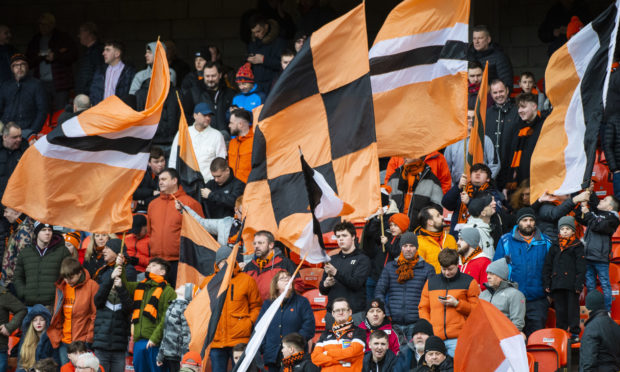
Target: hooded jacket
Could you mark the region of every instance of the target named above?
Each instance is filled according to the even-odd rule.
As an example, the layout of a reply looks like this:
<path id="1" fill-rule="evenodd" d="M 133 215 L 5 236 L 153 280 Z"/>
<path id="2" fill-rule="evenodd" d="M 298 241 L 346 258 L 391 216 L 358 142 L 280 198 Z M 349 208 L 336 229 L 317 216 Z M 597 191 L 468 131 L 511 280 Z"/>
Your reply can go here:
<path id="1" fill-rule="evenodd" d="M 520 332 L 522 330 L 525 324 L 526 303 L 525 296 L 518 289 L 518 284 L 503 279 L 497 289 L 492 289 L 486 282 L 485 287 L 486 288 L 480 295 L 480 300 L 488 301 L 501 311 L 517 328 Z"/>
<path id="2" fill-rule="evenodd" d="M 620 326 L 610 318 L 605 310 L 598 310 L 590 313 L 590 317 L 586 322 L 581 341 L 579 364 L 579 370 L 586 372 L 617 372 L 620 368 Z"/>
<path id="3" fill-rule="evenodd" d="M 261 105 L 265 102 L 266 97 L 262 91 L 258 90 L 258 85 L 254 84 L 253 88 L 247 93 L 240 92 L 235 95 L 232 101 L 232 105 L 237 107 L 242 108 L 250 112 L 255 108 Z"/>
<path id="4" fill-rule="evenodd" d="M 270 287 L 272 279 L 279 271 L 286 271 L 291 275 L 296 271 L 296 265 L 291 260 L 283 256 L 279 248 L 275 248 L 273 251 L 273 258 L 260 270 L 255 258 L 250 262 L 246 264 L 243 271 L 254 279 L 256 282 L 262 301 L 267 301 L 270 297 Z M 304 289 L 303 281 L 297 276 L 294 282 L 294 287 L 300 294 Z"/>
<path id="5" fill-rule="evenodd" d="M 92 343 L 94 334 L 94 326 L 97 310 L 94 303 L 94 297 L 98 290 L 99 286 L 96 282 L 91 279 L 87 270 L 82 269 L 81 278 L 75 288 L 74 302 L 72 306 L 71 325 L 71 341 L 84 341 L 88 343 Z M 59 348 L 63 335 L 63 329 L 65 320 L 64 311 L 64 301 L 66 294 L 66 284 L 63 278 L 56 282 L 56 294 L 55 298 L 54 311 L 50 325 L 47 330 L 48 335 L 52 344 L 55 348 Z"/>
<path id="6" fill-rule="evenodd" d="M 144 82 L 151 77 L 152 71 L 152 65 L 147 65 L 146 69 L 144 69 L 136 73 L 131 83 L 129 91 L 129 95 L 134 95 L 140 88 Z M 170 81 L 172 86 L 176 86 L 176 73 L 173 68 L 169 68 L 170 76 Z M 155 58 L 155 54 L 157 42 L 151 42 L 146 45 L 146 48 L 150 49 L 154 55 L 153 58 Z M 166 51 L 166 48 L 162 42 L 162 46 Z"/>
<path id="7" fill-rule="evenodd" d="M 249 132 L 244 136 L 238 136 L 230 140 L 228 151 L 228 161 L 234 175 L 237 179 L 246 184 L 251 170 L 251 161 L 253 144 L 254 134 L 253 128 L 250 127 Z"/>
<path id="8" fill-rule="evenodd" d="M 60 364 L 60 359 L 58 350 L 53 348 L 46 331 L 44 330 L 41 334 L 35 353 L 35 361 L 39 361 L 39 360 L 52 357 L 59 366 Z M 22 335 L 26 335 L 27 332 L 32 322 L 36 316 L 42 316 L 46 322 L 46 327 L 49 326 L 51 319 L 51 315 L 49 311 L 46 307 L 40 304 L 35 304 L 26 315 L 21 325 Z M 17 370 L 23 369 L 18 355 Z M 21 337 L 18 349 L 20 351 L 25 337 Z"/>
<path id="9" fill-rule="evenodd" d="M 467 219 L 467 223 L 461 228 L 474 228 L 478 230 L 480 237 L 479 246 L 487 257 L 491 259 L 493 258 L 495 251 L 495 246 L 493 235 L 493 230 L 490 225 L 483 221 L 482 219 L 471 216 Z"/>
<path id="10" fill-rule="evenodd" d="M 547 254 L 551 246 L 549 239 L 536 228 L 532 241 L 528 244 L 518 231 L 517 226 L 515 226 L 512 231 L 502 236 L 497 246 L 493 260 L 495 261 L 508 255 L 512 258 L 509 265 L 510 273 L 508 280 L 513 281 L 518 283 L 519 289 L 529 301 L 533 300 L 544 299 L 546 296 L 543 286 L 543 268 Z"/>
<path id="11" fill-rule="evenodd" d="M 184 313 L 190 301 L 192 300 L 191 291 L 185 289 L 185 297 L 178 297 L 172 301 L 166 312 L 164 326 L 163 337 L 156 360 L 163 363 L 165 359 L 177 362 L 180 362 L 184 354 L 189 351 L 190 334 L 190 330 L 186 319 Z"/>
<path id="12" fill-rule="evenodd" d="M 369 342 L 370 335 L 377 330 L 381 330 L 388 334 L 389 340 L 389 348 L 395 355 L 399 353 L 400 347 L 398 336 L 396 332 L 393 329 L 392 325 L 386 315 L 382 324 L 374 328 L 370 323 L 366 317 L 363 322 L 359 324 L 359 328 L 366 331 L 366 343 L 365 352 L 370 351 Z"/>
<path id="13" fill-rule="evenodd" d="M 49 108 L 44 86 L 39 80 L 29 75 L 27 75 L 18 81 L 14 79 L 8 80 L 0 85 L 0 120 L 5 123 L 12 121 L 19 125 L 22 130 L 22 137 L 27 138 L 31 135 L 40 132 L 45 121 Z"/>
<path id="14" fill-rule="evenodd" d="M 163 193 L 149 204 L 148 211 L 148 224 L 147 230 L 150 237 L 150 257 L 160 257 L 169 261 L 178 261 L 180 252 L 180 239 L 182 220 L 182 216 L 177 210 L 175 206 L 175 198 L 185 205 L 197 212 L 200 216 L 204 218 L 201 206 L 196 200 L 187 195 L 181 185 L 173 195 Z"/>
<path id="15" fill-rule="evenodd" d="M 324 272 L 319 285 L 319 290 L 321 294 L 328 296 L 327 310 L 331 311 L 333 300 L 342 296 L 347 299 L 354 314 L 355 313 L 366 310 L 366 281 L 370 273 L 371 266 L 370 259 L 357 248 L 348 254 L 341 252 L 331 257 L 331 264 L 336 267 L 337 271 L 335 278 L 337 283 L 330 287 L 323 286 L 328 273 Z"/>
<path id="16" fill-rule="evenodd" d="M 485 290 L 484 284 L 487 282 L 487 276 L 486 269 L 491 262 L 491 257 L 487 256 L 484 252 L 479 253 L 479 254 L 463 265 L 459 263 L 459 270 L 463 273 L 467 274 L 474 278 L 480 287 L 481 291 Z M 462 263 L 462 256 L 460 260 Z"/>

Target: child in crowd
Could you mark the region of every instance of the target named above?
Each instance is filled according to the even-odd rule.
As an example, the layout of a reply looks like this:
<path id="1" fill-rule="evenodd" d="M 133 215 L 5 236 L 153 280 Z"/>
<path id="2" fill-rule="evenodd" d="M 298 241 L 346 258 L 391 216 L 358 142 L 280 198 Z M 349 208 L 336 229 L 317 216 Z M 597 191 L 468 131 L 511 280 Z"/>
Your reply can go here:
<path id="1" fill-rule="evenodd" d="M 58 351 L 54 349 L 46 332 L 51 320 L 51 314 L 47 308 L 39 303 L 33 306 L 25 317 L 22 326 L 22 336 L 20 340 L 17 368 L 17 372 L 23 372 L 28 371 L 33 368 L 36 362 L 42 359 L 53 357 L 57 360 L 58 356 Z"/>
<path id="2" fill-rule="evenodd" d="M 251 112 L 254 108 L 259 106 L 264 103 L 265 97 L 263 93 L 258 90 L 257 86 L 254 82 L 254 75 L 251 68 L 251 64 L 248 62 L 241 66 L 238 71 L 236 77 L 236 82 L 239 87 L 240 93 L 234 96 L 231 109 L 235 107 L 244 109 Z"/>
<path id="3" fill-rule="evenodd" d="M 549 101 L 543 93 L 537 89 L 536 84 L 535 78 L 532 72 L 523 72 L 520 77 L 519 83 L 519 87 L 521 88 L 523 93 L 531 93 L 537 96 L 538 102 L 538 108 L 540 112 L 545 112 L 549 111 L 550 107 Z"/>
<path id="4" fill-rule="evenodd" d="M 177 298 L 171 302 L 166 312 L 164 324 L 163 338 L 157 356 L 157 365 L 161 366 L 165 365 L 167 370 L 171 372 L 178 372 L 180 367 L 179 363 L 182 359 L 183 355 L 189 351 L 190 331 L 184 313 L 193 295 L 193 284 L 188 283 L 176 289 Z"/>
<path id="5" fill-rule="evenodd" d="M 67 354 L 69 362 L 61 366 L 60 372 L 74 372 L 76 367 L 78 358 L 80 355 L 89 352 L 85 342 L 81 341 L 75 341 L 67 346 Z"/>

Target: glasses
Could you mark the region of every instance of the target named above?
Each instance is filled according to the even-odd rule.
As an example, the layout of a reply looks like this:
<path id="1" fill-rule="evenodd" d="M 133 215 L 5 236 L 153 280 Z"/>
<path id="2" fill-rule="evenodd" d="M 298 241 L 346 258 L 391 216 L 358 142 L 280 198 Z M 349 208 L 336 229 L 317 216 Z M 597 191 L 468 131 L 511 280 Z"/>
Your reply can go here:
<path id="1" fill-rule="evenodd" d="M 334 309 L 333 308 L 332 313 L 338 314 L 339 313 L 344 313 L 350 310 L 351 309 L 345 308 L 342 308 L 338 309 Z"/>

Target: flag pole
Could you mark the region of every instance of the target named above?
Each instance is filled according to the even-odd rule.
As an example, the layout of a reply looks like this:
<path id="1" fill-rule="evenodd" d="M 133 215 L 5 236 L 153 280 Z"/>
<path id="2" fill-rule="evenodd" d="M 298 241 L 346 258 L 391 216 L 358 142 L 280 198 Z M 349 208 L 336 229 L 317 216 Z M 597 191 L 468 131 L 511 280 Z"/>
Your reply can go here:
<path id="1" fill-rule="evenodd" d="M 381 232 L 381 238 L 383 238 L 385 237 L 384 224 L 384 220 L 383 216 L 384 214 L 383 207 L 380 208 L 380 213 L 379 218 L 380 216 Z M 385 252 L 385 242 L 384 244 L 382 240 L 382 250 L 384 254 Z"/>

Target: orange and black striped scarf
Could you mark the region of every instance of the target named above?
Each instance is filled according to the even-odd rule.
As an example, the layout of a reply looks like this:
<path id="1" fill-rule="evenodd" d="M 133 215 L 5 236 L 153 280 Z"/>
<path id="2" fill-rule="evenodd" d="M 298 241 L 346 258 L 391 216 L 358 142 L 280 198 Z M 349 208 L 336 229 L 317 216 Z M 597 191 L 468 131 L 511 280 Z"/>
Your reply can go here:
<path id="1" fill-rule="evenodd" d="M 562 251 L 563 251 L 568 247 L 573 244 L 576 239 L 574 235 L 569 238 L 564 238 L 560 236 L 559 235 L 558 242 L 559 246 L 561 250 Z"/>
<path id="2" fill-rule="evenodd" d="M 476 247 L 472 253 L 466 258 L 462 259 L 462 265 L 464 265 L 466 264 L 482 252 L 481 248 L 480 247 Z"/>
<path id="3" fill-rule="evenodd" d="M 464 190 L 467 194 L 471 200 L 476 196 L 479 191 L 483 191 L 489 189 L 489 182 L 485 182 L 482 186 L 476 186 L 469 182 L 468 182 Z M 461 203 L 459 208 L 458 219 L 457 223 L 466 223 L 469 216 L 469 211 L 468 213 L 467 204 Z"/>
<path id="4" fill-rule="evenodd" d="M 512 163 L 511 161 L 510 179 L 506 186 L 507 189 L 512 190 L 516 189 L 517 184 L 516 180 L 518 168 L 520 167 L 522 158 L 522 151 L 524 150 L 526 141 L 534 132 L 533 126 L 534 122 L 530 123 L 526 123 L 518 132 L 517 145 L 513 154 Z"/>
<path id="5" fill-rule="evenodd" d="M 256 263 L 260 271 L 270 262 L 274 255 L 273 250 L 272 250 L 267 257 L 263 259 L 261 258 L 256 258 Z"/>
<path id="6" fill-rule="evenodd" d="M 332 331 L 338 339 L 342 338 L 347 332 L 353 328 L 353 321 L 351 316 L 350 316 L 347 321 L 344 322 L 340 324 L 333 323 L 335 324 L 332 327 Z"/>
<path id="7" fill-rule="evenodd" d="M 300 362 L 303 358 L 305 354 L 303 350 L 301 351 L 296 353 L 289 356 L 290 357 L 283 358 L 282 362 L 283 366 L 283 372 L 292 372 L 294 367 L 296 363 Z"/>
<path id="8" fill-rule="evenodd" d="M 138 323 L 140 316 L 140 310 L 141 306 L 147 286 L 147 281 L 152 280 L 158 284 L 156 288 L 152 293 L 147 303 L 142 311 L 142 313 L 145 317 L 153 322 L 156 322 L 157 318 L 159 300 L 167 284 L 167 283 L 163 277 L 146 271 L 146 278 L 138 283 L 136 290 L 134 292 L 134 297 L 132 319 L 132 323 L 134 324 Z"/>
<path id="9" fill-rule="evenodd" d="M 112 262 L 104 265 L 97 269 L 95 273 L 93 275 L 91 279 L 96 280 L 103 271 L 109 267 L 111 267 L 115 266 L 115 262 L 113 260 Z"/>
<path id="10" fill-rule="evenodd" d="M 398 277 L 397 281 L 402 284 L 414 277 L 414 268 L 419 260 L 419 256 L 417 252 L 414 257 L 410 260 L 405 259 L 402 252 L 401 253 L 397 260 L 397 265 L 398 267 L 396 271 Z"/>

